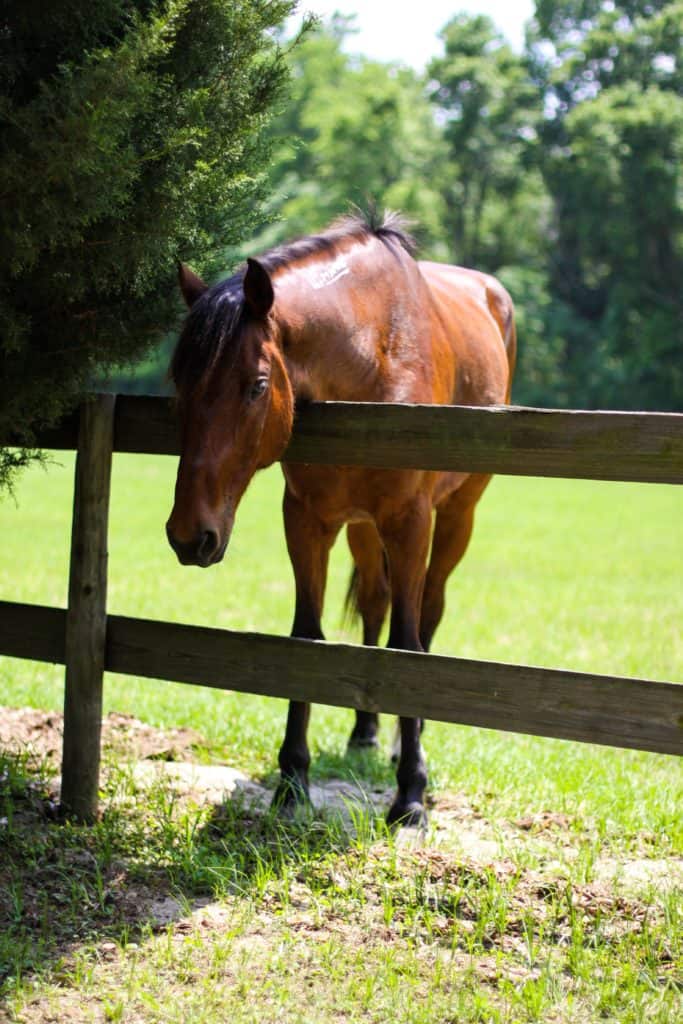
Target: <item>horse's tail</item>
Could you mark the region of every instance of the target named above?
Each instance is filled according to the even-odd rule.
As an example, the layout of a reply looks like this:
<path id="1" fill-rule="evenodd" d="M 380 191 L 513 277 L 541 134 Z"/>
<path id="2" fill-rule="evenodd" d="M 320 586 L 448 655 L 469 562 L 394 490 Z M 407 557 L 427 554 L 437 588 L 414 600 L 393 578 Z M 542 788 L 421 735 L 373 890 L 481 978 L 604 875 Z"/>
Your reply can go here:
<path id="1" fill-rule="evenodd" d="M 390 593 L 389 586 L 389 565 L 386 550 L 382 547 L 382 558 L 381 567 L 377 567 L 379 575 L 372 590 L 364 599 L 365 609 L 365 614 L 372 623 L 378 614 L 383 621 L 386 610 L 386 602 Z M 361 605 L 360 596 L 361 578 L 357 564 L 354 564 L 350 575 L 343 607 L 342 624 L 343 628 L 349 628 L 364 615 Z M 368 627 L 368 621 L 364 619 L 364 626 Z"/>
<path id="2" fill-rule="evenodd" d="M 354 565 L 351 572 L 344 601 L 343 610 L 343 626 L 347 628 L 351 627 L 360 617 L 360 611 L 358 599 L 359 587 L 359 573 L 358 568 Z"/>

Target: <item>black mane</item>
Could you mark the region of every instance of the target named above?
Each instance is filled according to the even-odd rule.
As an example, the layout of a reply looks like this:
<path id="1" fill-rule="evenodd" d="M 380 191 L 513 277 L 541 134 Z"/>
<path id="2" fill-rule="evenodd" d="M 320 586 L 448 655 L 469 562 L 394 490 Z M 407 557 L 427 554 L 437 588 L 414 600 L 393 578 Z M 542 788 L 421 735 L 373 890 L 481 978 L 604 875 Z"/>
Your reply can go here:
<path id="1" fill-rule="evenodd" d="M 170 374 L 177 388 L 195 384 L 215 363 L 230 343 L 235 356 L 239 349 L 240 329 L 247 316 L 242 287 L 244 267 L 229 278 L 209 288 L 193 305 L 186 319 L 171 361 Z M 258 259 L 270 274 L 317 253 L 334 253 L 338 245 L 348 239 L 362 239 L 373 236 L 388 244 L 396 243 L 410 254 L 414 252 L 415 244 L 408 230 L 407 222 L 400 214 L 390 212 L 379 218 L 374 212 L 366 216 L 359 213 L 341 218 L 324 231 L 272 249 Z"/>

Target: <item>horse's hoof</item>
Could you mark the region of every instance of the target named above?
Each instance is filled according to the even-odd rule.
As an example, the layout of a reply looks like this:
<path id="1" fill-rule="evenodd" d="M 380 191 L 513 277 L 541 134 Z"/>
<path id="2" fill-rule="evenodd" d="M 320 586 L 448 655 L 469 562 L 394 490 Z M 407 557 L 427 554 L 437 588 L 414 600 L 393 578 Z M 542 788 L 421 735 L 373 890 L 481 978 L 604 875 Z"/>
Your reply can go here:
<path id="1" fill-rule="evenodd" d="M 284 779 L 278 784 L 271 802 L 271 810 L 280 816 L 287 817 L 292 817 L 299 808 L 308 808 L 312 806 L 309 793 L 308 786 L 298 780 Z"/>
<path id="2" fill-rule="evenodd" d="M 417 801 L 414 801 L 406 803 L 396 800 L 388 812 L 386 820 L 388 825 L 399 827 L 406 827 L 424 829 L 427 825 L 427 815 L 423 805 Z"/>

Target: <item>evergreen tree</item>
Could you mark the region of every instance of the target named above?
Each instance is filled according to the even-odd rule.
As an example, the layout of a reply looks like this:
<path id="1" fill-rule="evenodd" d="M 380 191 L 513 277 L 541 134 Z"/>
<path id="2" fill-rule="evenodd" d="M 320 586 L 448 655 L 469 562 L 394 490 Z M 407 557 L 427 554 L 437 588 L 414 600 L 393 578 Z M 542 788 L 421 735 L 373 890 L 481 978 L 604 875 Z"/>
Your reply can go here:
<path id="1" fill-rule="evenodd" d="M 175 293 L 175 261 L 181 256 L 209 273 L 226 245 L 237 242 L 257 219 L 266 159 L 262 133 L 287 72 L 272 32 L 293 9 L 295 0 L 71 0 L 47 5 L 40 0 L 3 0 L 0 9 L 0 248 L 0 439 L 13 433 L 28 446 L 35 430 L 55 420 L 97 371 L 137 358 L 176 320 L 179 309 Z M 9 482 L 12 468 L 32 454 L 0 451 L 0 484 Z"/>

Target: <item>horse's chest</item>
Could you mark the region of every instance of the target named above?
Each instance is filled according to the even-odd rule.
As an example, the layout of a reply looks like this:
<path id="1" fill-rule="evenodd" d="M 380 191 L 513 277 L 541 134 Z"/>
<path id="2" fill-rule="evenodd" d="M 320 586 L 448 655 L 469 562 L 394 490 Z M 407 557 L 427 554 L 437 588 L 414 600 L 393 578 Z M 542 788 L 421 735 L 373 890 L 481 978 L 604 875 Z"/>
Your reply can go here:
<path id="1" fill-rule="evenodd" d="M 330 524 L 337 524 L 356 520 L 372 518 L 368 500 L 367 488 L 363 484 L 362 476 L 357 469 L 349 467 L 333 467 L 283 463 L 282 467 L 289 490 L 317 519 Z"/>

